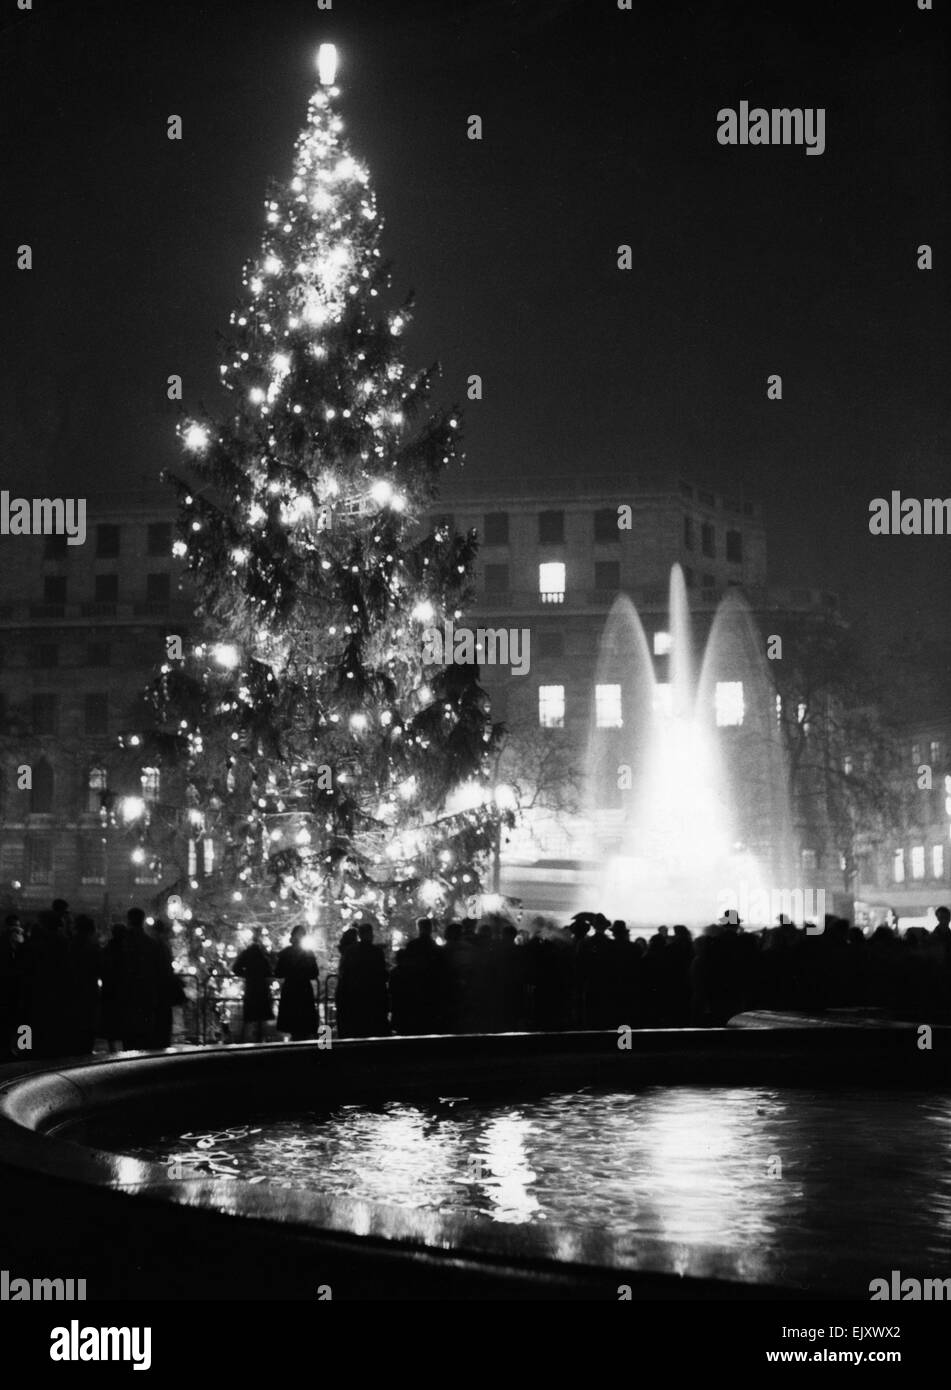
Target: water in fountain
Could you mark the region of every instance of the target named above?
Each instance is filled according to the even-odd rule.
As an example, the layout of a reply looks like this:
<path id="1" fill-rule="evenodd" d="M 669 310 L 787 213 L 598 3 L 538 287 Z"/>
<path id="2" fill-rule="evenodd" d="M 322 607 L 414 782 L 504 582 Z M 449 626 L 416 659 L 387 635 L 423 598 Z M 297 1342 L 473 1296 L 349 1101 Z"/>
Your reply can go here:
<path id="1" fill-rule="evenodd" d="M 742 903 L 762 904 L 793 885 L 794 853 L 786 774 L 774 696 L 760 641 L 746 601 L 734 591 L 720 603 L 696 679 L 689 607 L 682 571 L 675 565 L 670 579 L 669 649 L 658 676 L 639 614 L 627 596 L 616 600 L 602 634 L 596 676 L 601 701 L 592 712 L 585 765 L 588 841 L 581 853 L 597 867 L 578 904 L 641 926 L 679 922 L 698 927 Z"/>

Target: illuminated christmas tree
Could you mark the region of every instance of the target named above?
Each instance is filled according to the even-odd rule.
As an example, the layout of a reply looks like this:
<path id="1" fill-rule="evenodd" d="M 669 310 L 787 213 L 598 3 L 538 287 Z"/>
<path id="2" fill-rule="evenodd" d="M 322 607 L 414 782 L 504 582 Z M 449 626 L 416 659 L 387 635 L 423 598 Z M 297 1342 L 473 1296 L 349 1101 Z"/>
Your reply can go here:
<path id="1" fill-rule="evenodd" d="M 180 893 L 201 953 L 227 955 L 253 925 L 262 926 L 273 945 L 295 920 L 337 929 L 366 910 L 391 922 L 463 900 L 478 888 L 478 857 L 493 841 L 500 816 L 486 777 L 499 736 L 474 666 L 425 666 L 424 631 L 461 616 L 470 587 L 476 537 L 420 524 L 435 498 L 439 476 L 458 456 L 458 421 L 428 404 L 435 370 L 407 373 L 399 351 L 410 307 L 388 308 L 389 272 L 379 249 L 381 226 L 366 170 L 348 151 L 330 67 L 336 55 L 325 45 L 320 54 L 321 78 L 297 144 L 292 177 L 266 199 L 266 229 L 259 257 L 245 270 L 243 306 L 232 316 L 232 341 L 219 370 L 235 406 L 228 419 L 188 418 L 179 428 L 190 477 L 172 479 L 180 500 L 178 553 L 197 592 L 201 630 L 180 653 L 173 642 L 152 693 L 158 730 L 136 745 L 162 768 L 163 804 L 153 806 L 138 854 L 162 860 L 165 891 Z"/>

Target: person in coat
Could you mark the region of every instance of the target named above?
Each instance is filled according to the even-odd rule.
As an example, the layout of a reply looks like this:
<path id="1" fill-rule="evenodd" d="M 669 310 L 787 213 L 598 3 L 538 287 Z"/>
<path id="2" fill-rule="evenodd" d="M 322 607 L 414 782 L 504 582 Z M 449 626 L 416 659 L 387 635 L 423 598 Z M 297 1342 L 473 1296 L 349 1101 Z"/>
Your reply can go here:
<path id="1" fill-rule="evenodd" d="M 271 958 L 262 943 L 260 930 L 256 930 L 251 943 L 237 956 L 232 967 L 235 975 L 244 980 L 243 1006 L 243 1039 L 258 1042 L 262 1041 L 264 1023 L 270 1021 L 274 1016 L 270 988 L 270 982 L 274 973 Z"/>
<path id="2" fill-rule="evenodd" d="M 305 926 L 297 925 L 292 930 L 289 944 L 280 952 L 275 973 L 282 983 L 277 1023 L 278 1030 L 290 1035 L 292 1041 L 315 1038 L 317 1027 L 317 1013 L 313 985 L 318 979 L 319 973 L 315 955 L 301 944 L 305 934 Z"/>

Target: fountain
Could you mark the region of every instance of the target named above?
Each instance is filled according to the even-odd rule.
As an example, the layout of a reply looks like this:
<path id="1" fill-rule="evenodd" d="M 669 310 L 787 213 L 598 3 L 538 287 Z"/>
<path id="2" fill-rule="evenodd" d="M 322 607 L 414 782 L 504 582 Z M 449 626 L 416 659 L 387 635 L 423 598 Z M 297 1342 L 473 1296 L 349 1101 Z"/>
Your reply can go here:
<path id="1" fill-rule="evenodd" d="M 688 599 L 682 571 L 676 564 L 670 574 L 669 633 L 655 636 L 656 665 L 640 618 L 631 600 L 623 595 L 614 602 L 601 638 L 585 765 L 586 857 L 598 866 L 595 878 L 579 895 L 578 907 L 596 908 L 635 927 L 652 927 L 665 922 L 699 926 L 750 903 L 762 924 L 778 915 L 771 908 L 794 902 L 799 878 L 776 698 L 757 629 L 744 597 L 732 590 L 720 604 L 696 675 Z"/>

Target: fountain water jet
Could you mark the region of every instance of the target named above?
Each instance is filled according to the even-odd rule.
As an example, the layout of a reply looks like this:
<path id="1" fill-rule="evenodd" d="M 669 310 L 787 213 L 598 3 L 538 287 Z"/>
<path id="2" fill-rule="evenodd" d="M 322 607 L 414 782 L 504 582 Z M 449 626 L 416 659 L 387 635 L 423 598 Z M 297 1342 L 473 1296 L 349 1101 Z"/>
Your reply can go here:
<path id="1" fill-rule="evenodd" d="M 577 907 L 595 909 L 643 928 L 673 921 L 696 927 L 717 919 L 733 901 L 765 901 L 778 890 L 788 891 L 797 880 L 786 771 L 774 695 L 757 631 L 745 599 L 733 591 L 719 605 L 696 680 L 689 607 L 682 570 L 674 565 L 670 583 L 669 650 L 659 679 L 640 617 L 629 597 L 618 597 L 604 626 L 597 665 L 595 706 L 591 716 L 585 763 L 587 840 L 583 856 L 598 866 L 593 887 L 586 888 Z"/>

